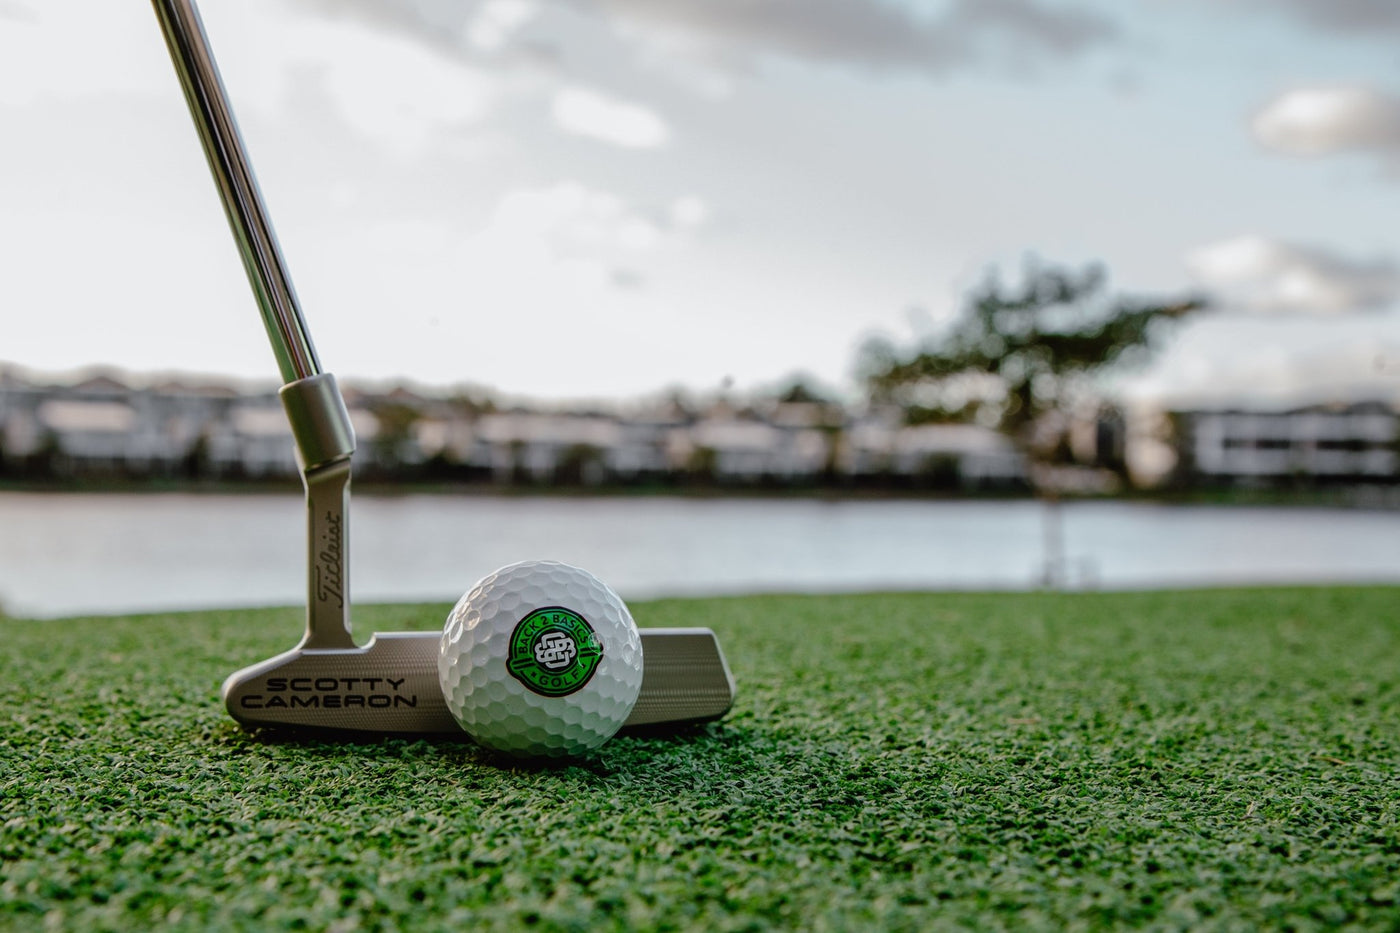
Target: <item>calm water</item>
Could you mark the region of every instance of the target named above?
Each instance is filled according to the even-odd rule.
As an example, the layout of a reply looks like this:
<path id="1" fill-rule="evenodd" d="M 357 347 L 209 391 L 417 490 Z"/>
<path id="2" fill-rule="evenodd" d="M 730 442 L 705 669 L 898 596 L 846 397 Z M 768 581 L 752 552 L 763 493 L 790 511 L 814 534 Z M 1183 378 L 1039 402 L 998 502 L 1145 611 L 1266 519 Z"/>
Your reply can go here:
<path id="1" fill-rule="evenodd" d="M 382 499 L 360 496 L 354 500 L 350 537 L 351 591 L 356 601 L 454 600 L 479 577 L 506 562 L 551 557 L 590 568 L 627 598 L 661 595 L 894 588 L 1025 588 L 1038 584 L 1045 562 L 1042 508 L 1033 502 L 822 502 L 801 500 L 581 499 L 412 496 Z M 293 495 L 55 495 L 0 493 L 0 604 L 13 614 L 39 616 L 301 603 L 305 585 L 302 505 Z M 1278 508 L 1171 507 L 1124 503 L 1082 503 L 1064 506 L 1065 578 L 1070 586 L 1116 588 L 1275 582 L 1400 581 L 1400 512 Z"/>

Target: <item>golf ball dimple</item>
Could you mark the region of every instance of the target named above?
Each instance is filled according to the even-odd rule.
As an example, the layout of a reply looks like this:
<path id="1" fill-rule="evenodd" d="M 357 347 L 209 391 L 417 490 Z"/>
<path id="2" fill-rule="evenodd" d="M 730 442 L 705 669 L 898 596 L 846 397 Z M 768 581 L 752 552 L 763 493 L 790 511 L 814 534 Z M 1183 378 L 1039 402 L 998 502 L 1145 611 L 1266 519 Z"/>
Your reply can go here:
<path id="1" fill-rule="evenodd" d="M 438 677 L 449 711 L 466 732 L 480 745 L 521 758 L 574 757 L 598 747 L 617 732 L 632 710 L 641 689 L 643 659 L 640 634 L 625 604 L 611 589 L 587 571 L 555 561 L 527 561 L 506 566 L 485 577 L 463 596 L 448 616 L 439 646 Z"/>

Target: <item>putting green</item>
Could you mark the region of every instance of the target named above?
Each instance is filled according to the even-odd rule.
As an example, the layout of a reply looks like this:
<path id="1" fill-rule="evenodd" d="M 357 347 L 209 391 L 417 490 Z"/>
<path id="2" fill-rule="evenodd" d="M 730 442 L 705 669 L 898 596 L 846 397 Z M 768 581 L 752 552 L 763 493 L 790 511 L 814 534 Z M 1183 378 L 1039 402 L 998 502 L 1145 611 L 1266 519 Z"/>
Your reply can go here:
<path id="1" fill-rule="evenodd" d="M 623 735 L 575 766 L 535 770 L 500 765 L 467 743 L 396 739 L 351 743 L 245 735 L 224 714 L 216 692 L 226 672 L 291 646 L 300 631 L 298 610 L 239 611 L 53 622 L 0 621 L 7 648 L 0 660 L 0 927 L 16 929 L 580 929 L 955 929 L 1400 927 L 1400 588 L 1304 588 L 1116 594 L 925 594 L 672 600 L 632 606 L 643 626 L 712 626 L 720 635 L 740 688 L 727 720 L 677 735 Z M 438 627 L 448 607 L 362 607 L 356 631 Z"/>

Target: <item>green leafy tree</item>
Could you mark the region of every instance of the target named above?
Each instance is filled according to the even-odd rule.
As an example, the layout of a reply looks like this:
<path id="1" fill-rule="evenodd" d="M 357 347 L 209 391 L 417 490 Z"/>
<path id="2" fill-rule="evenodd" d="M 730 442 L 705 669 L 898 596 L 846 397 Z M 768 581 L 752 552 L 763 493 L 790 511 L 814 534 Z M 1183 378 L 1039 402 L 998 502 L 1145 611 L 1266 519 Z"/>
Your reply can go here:
<path id="1" fill-rule="evenodd" d="M 1127 368 L 1145 361 L 1165 336 L 1168 323 L 1207 306 L 1204 297 L 1191 295 L 1167 300 L 1139 300 L 1109 294 L 1105 271 L 1095 264 L 1077 272 L 1031 264 L 1019 285 L 1006 286 L 993 269 L 971 294 L 949 329 L 921 346 L 901 349 L 886 341 L 872 341 L 862 350 L 862 370 L 875 398 L 899 403 L 911 422 L 966 421 L 988 425 L 1003 432 L 1036 461 L 1050 459 L 1062 438 L 1035 431 L 1051 413 L 1069 414 L 1075 407 L 1097 398 L 1096 379 L 1107 371 Z"/>

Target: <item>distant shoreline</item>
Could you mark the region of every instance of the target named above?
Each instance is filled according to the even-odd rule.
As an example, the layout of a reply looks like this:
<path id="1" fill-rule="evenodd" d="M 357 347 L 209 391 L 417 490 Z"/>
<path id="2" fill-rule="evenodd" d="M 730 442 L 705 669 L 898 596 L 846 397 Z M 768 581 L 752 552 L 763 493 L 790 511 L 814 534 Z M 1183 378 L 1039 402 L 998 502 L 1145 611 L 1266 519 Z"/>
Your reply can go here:
<path id="1" fill-rule="evenodd" d="M 1038 497 L 1029 491 L 1001 490 L 972 491 L 907 488 L 855 488 L 767 485 L 613 485 L 579 486 L 472 483 L 392 482 L 356 479 L 352 488 L 356 496 L 383 498 L 430 496 L 519 498 L 620 499 L 667 497 L 694 500 L 774 500 L 968 502 L 1031 501 Z M 1304 487 L 1300 488 L 1227 488 L 1060 494 L 1057 501 L 1069 503 L 1105 501 L 1187 506 L 1251 507 L 1299 507 L 1400 510 L 1400 485 Z M 100 480 L 0 480 L 0 493 L 150 495 L 173 494 L 208 495 L 301 495 L 300 482 L 286 478 L 263 481 L 224 481 L 124 480 L 109 478 Z"/>

